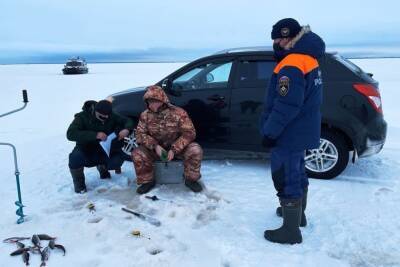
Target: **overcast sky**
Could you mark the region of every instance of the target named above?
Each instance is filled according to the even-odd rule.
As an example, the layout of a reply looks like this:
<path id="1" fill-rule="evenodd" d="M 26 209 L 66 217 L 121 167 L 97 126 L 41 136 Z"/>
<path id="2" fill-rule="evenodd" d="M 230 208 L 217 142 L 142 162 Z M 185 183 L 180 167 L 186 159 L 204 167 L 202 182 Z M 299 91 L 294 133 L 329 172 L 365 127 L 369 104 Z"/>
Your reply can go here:
<path id="1" fill-rule="evenodd" d="M 55 50 L 81 49 L 96 51 L 162 47 L 194 49 L 201 48 L 226 48 L 244 46 L 271 45 L 270 31 L 273 24 L 281 18 L 294 17 L 302 24 L 310 24 L 312 30 L 322 36 L 328 46 L 360 44 L 400 45 L 400 2 L 392 0 L 356 1 L 347 0 L 323 1 L 268 1 L 200 0 L 196 1 L 182 0 L 148 0 L 144 1 L 124 0 L 62 0 L 0 0 L 0 49 Z"/>

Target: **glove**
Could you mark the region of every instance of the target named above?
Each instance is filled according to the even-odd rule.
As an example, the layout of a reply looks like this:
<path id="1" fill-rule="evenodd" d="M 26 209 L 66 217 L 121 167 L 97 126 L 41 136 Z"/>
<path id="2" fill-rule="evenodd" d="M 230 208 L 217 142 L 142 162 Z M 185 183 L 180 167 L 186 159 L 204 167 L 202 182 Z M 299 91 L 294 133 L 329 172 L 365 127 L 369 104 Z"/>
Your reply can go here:
<path id="1" fill-rule="evenodd" d="M 271 138 L 267 136 L 264 136 L 263 140 L 262 141 L 262 145 L 267 148 L 271 148 L 275 146 L 276 144 L 276 139 Z"/>

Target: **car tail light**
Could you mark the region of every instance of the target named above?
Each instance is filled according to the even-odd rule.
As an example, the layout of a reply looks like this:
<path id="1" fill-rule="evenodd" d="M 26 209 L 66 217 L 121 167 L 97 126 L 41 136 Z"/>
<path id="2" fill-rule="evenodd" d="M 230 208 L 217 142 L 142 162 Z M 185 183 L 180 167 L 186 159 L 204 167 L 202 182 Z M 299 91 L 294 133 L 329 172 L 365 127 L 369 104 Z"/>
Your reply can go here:
<path id="1" fill-rule="evenodd" d="M 366 96 L 369 102 L 376 111 L 383 114 L 381 97 L 379 90 L 377 88 L 370 84 L 366 84 L 356 83 L 357 84 L 353 84 L 354 89 L 363 95 Z"/>

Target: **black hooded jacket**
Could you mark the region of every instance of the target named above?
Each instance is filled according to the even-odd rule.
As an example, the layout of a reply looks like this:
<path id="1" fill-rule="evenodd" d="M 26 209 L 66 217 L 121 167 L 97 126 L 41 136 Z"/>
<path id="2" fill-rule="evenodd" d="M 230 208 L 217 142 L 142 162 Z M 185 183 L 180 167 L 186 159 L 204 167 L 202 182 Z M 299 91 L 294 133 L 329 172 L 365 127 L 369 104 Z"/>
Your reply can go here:
<path id="1" fill-rule="evenodd" d="M 97 102 L 92 100 L 90 100 L 85 102 L 82 108 L 82 112 L 75 114 L 75 117 L 73 121 L 70 125 L 67 131 L 67 139 L 71 141 L 75 141 L 77 145 L 84 150 L 99 149 L 99 141 L 96 137 L 98 132 L 104 132 L 107 136 L 114 132 L 117 136 L 120 131 L 124 129 L 133 130 L 134 126 L 133 122 L 129 119 L 121 116 L 113 112 L 106 121 L 103 122 L 97 119 L 95 116 L 94 108 Z"/>

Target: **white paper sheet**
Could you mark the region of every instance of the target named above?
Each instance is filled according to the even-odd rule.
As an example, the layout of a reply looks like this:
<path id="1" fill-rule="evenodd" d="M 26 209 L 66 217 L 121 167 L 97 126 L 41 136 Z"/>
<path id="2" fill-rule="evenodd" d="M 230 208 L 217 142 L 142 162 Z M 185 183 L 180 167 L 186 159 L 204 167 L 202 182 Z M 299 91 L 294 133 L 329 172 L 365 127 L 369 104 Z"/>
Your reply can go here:
<path id="1" fill-rule="evenodd" d="M 116 138 L 116 135 L 113 131 L 113 133 L 109 135 L 105 141 L 100 141 L 100 144 L 103 149 L 106 153 L 109 158 L 110 154 L 112 140 Z"/>

